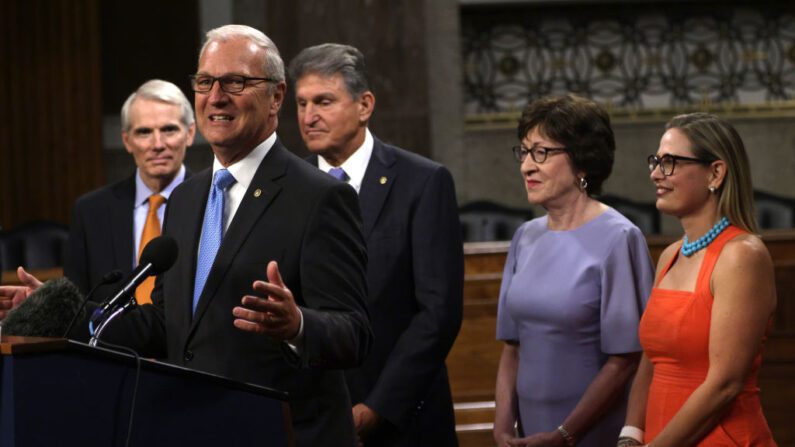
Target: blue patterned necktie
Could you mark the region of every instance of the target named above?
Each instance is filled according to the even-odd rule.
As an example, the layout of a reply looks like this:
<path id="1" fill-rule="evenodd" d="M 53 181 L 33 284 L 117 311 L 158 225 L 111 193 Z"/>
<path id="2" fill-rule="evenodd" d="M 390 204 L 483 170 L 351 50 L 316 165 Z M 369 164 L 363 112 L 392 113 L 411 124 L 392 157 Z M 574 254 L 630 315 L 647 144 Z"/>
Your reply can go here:
<path id="1" fill-rule="evenodd" d="M 192 309 L 194 314 L 210 270 L 220 246 L 223 234 L 223 216 L 225 200 L 223 191 L 237 180 L 225 169 L 220 169 L 215 173 L 213 183 L 205 209 L 204 218 L 195 278 Z"/>
<path id="2" fill-rule="evenodd" d="M 348 179 L 348 175 L 342 168 L 336 167 L 329 169 L 328 173 L 337 179 L 341 181 L 347 181 Z"/>

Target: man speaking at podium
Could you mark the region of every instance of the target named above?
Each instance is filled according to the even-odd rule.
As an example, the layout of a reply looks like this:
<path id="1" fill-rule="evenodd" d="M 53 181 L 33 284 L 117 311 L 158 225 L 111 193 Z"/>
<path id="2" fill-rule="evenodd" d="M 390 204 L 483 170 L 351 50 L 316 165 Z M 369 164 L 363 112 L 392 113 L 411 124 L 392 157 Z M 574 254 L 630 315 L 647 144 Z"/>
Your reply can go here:
<path id="1" fill-rule="evenodd" d="M 180 251 L 174 267 L 156 278 L 151 304 L 142 305 L 108 327 L 104 340 L 129 346 L 146 356 L 166 357 L 171 363 L 289 392 L 291 415 L 297 446 L 356 446 L 350 403 L 342 369 L 359 365 L 370 349 L 372 334 L 366 307 L 366 255 L 357 196 L 353 188 L 330 177 L 289 152 L 276 137 L 278 113 L 286 91 L 283 62 L 273 42 L 261 32 L 247 26 L 229 25 L 209 31 L 192 81 L 198 127 L 212 147 L 215 157 L 212 168 L 192 176 L 173 191 L 165 214 L 164 233 L 174 238 Z"/>

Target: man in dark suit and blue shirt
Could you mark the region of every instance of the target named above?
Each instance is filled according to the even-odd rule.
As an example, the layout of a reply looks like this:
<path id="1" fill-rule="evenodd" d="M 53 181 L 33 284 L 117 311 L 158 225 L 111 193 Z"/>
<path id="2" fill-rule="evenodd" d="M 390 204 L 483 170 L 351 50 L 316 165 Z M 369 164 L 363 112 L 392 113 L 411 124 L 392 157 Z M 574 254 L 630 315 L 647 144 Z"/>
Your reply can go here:
<path id="1" fill-rule="evenodd" d="M 291 63 L 289 73 L 295 85 L 299 125 L 306 147 L 315 154 L 308 159 L 311 163 L 354 187 L 358 191 L 368 252 L 368 301 L 375 338 L 371 354 L 362 366 L 345 372 L 353 406 L 352 411 L 360 441 L 371 446 L 448 446 L 457 444 L 449 383 L 444 362 L 461 325 L 462 310 L 463 255 L 454 185 L 451 175 L 443 166 L 374 138 L 366 127 L 376 99 L 368 86 L 362 53 L 347 45 L 325 44 L 304 49 Z"/>
<path id="2" fill-rule="evenodd" d="M 367 311 L 365 270 L 367 259 L 356 192 L 290 153 L 277 138 L 278 113 L 286 90 L 284 66 L 275 44 L 259 30 L 239 25 L 228 25 L 209 31 L 192 82 L 198 127 L 214 151 L 213 167 L 192 176 L 173 191 L 165 214 L 164 233 L 175 239 L 180 253 L 171 269 L 157 277 L 151 303 L 139 306 L 111 324 L 103 335 L 103 340 L 132 347 L 144 356 L 163 357 L 172 363 L 288 392 L 296 446 L 356 446 L 356 438 L 343 369 L 359 366 L 371 348 L 372 332 Z M 37 284 L 21 276 L 22 286 L 0 288 L 17 305 Z"/>
<path id="3" fill-rule="evenodd" d="M 81 196 L 75 204 L 63 273 L 86 294 L 109 270 L 118 269 L 127 276 L 138 263 L 142 239 L 150 208 L 157 214 L 151 218 L 160 233 L 167 200 L 172 192 L 190 173 L 183 164 L 186 148 L 192 144 L 195 133 L 194 113 L 189 101 L 176 85 L 162 80 L 150 80 L 141 85 L 125 102 L 121 110 L 122 138 L 126 151 L 133 156 L 137 169 L 133 175 L 117 183 L 106 186 Z M 105 299 L 113 286 L 104 286 L 94 293 L 98 300 Z M 144 294 L 151 294 L 152 282 Z"/>

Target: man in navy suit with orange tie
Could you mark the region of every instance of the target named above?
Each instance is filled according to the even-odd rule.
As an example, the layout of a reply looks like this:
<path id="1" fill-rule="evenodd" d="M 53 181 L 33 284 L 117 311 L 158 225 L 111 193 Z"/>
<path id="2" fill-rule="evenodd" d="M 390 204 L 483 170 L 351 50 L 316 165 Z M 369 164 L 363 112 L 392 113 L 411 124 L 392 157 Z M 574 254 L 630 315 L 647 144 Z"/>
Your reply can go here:
<path id="1" fill-rule="evenodd" d="M 444 361 L 461 326 L 462 310 L 463 256 L 454 184 L 449 171 L 439 164 L 415 154 L 384 143 L 373 137 L 366 125 L 374 109 L 375 97 L 369 88 L 362 54 L 353 46 L 326 44 L 304 49 L 291 63 L 289 73 L 295 84 L 299 126 L 306 146 L 313 154 L 308 160 L 320 169 L 349 184 L 358 192 L 368 256 L 368 302 L 375 339 L 370 355 L 360 367 L 345 372 L 353 406 L 352 411 L 360 442 L 367 446 L 457 446 L 450 388 Z"/>
<path id="2" fill-rule="evenodd" d="M 151 238 L 160 234 L 167 201 L 172 191 L 192 174 L 183 164 L 186 148 L 192 144 L 195 133 L 195 121 L 192 107 L 180 88 L 170 82 L 154 79 L 146 82 L 128 97 L 121 110 L 122 139 L 127 152 L 133 156 L 137 168 L 134 174 L 125 179 L 90 192 L 80 197 L 75 204 L 63 273 L 85 293 L 98 284 L 103 276 L 113 269 L 119 269 L 126 277 L 137 264 L 142 249 Z M 151 277 L 135 291 L 139 302 L 148 302 L 155 279 Z M 94 295 L 98 301 L 103 301 L 115 288 L 109 285 L 97 289 Z"/>

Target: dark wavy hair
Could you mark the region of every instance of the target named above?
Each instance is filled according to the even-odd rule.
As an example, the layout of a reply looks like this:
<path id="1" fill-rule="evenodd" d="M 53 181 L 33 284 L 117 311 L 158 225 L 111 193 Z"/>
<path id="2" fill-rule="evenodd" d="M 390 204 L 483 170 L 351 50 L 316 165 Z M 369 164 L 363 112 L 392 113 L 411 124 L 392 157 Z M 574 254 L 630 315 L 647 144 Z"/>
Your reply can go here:
<path id="1" fill-rule="evenodd" d="M 590 196 L 600 194 L 602 185 L 611 173 L 614 160 L 615 146 L 614 134 L 611 127 L 609 115 L 594 101 L 572 94 L 556 97 L 547 97 L 539 99 L 526 106 L 522 113 L 518 127 L 518 137 L 521 142 L 531 130 L 537 129 L 540 134 L 561 144 L 565 147 L 575 169 L 584 172 L 587 183 L 586 192 Z"/>

